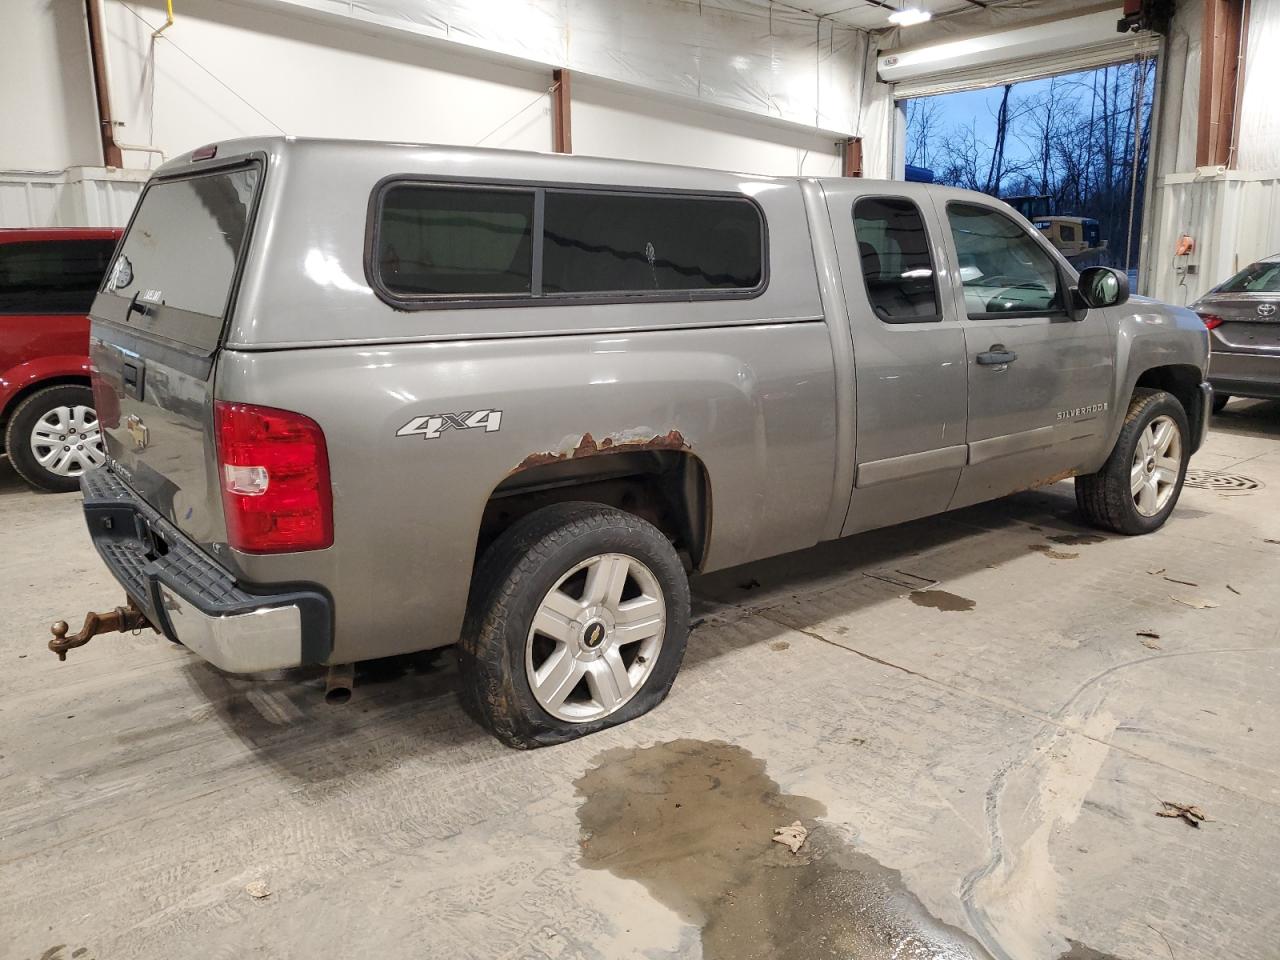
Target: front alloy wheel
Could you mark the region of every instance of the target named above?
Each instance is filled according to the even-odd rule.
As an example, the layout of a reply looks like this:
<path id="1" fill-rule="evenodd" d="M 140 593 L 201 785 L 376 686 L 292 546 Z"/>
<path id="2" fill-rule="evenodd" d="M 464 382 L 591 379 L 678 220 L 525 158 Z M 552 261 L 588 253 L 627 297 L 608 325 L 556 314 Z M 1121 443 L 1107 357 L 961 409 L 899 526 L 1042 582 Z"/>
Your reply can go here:
<path id="1" fill-rule="evenodd" d="M 1135 449 L 1130 475 L 1132 492 L 1137 511 L 1144 517 L 1154 517 L 1164 509 L 1177 488 L 1182 464 L 1182 437 L 1178 425 L 1166 414 L 1153 419 L 1140 434 Z"/>
<path id="2" fill-rule="evenodd" d="M 1189 435 L 1187 415 L 1180 401 L 1166 391 L 1148 388 L 1136 388 L 1116 442 L 1107 460 L 1096 473 L 1078 476 L 1075 483 L 1077 505 L 1086 519 L 1094 525 L 1128 535 L 1152 532 L 1164 524 L 1174 508 L 1180 495 L 1190 453 L 1186 439 Z"/>

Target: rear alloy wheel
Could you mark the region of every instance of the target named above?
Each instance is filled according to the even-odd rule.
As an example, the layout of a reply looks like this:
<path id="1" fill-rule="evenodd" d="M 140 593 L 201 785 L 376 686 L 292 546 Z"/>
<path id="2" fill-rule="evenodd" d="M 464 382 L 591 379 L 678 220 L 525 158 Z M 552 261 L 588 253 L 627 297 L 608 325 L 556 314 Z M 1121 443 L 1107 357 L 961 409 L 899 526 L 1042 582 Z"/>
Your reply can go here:
<path id="1" fill-rule="evenodd" d="M 59 385 L 38 390 L 21 402 L 11 417 L 6 431 L 5 446 L 15 470 L 31 485 L 50 492 L 71 492 L 79 489 L 79 478 L 85 471 L 104 464 L 106 458 L 90 389 L 80 385 Z"/>
<path id="2" fill-rule="evenodd" d="M 670 689 L 682 659 L 688 632 L 689 590 L 686 575 L 674 548 L 660 530 L 634 515 L 592 503 L 562 503 L 543 508 L 521 519 L 501 535 L 484 554 L 475 573 L 468 615 L 458 650 L 465 702 L 481 722 L 511 747 L 528 748 L 565 741 L 636 718 L 660 703 Z"/>
<path id="3" fill-rule="evenodd" d="M 1187 417 L 1181 403 L 1167 392 L 1140 387 L 1135 392 L 1117 441 L 1107 461 L 1097 473 L 1077 477 L 1075 483 L 1077 504 L 1085 518 L 1094 525 L 1130 535 L 1152 532 L 1162 526 L 1172 511 L 1180 495 L 1189 458 Z"/>

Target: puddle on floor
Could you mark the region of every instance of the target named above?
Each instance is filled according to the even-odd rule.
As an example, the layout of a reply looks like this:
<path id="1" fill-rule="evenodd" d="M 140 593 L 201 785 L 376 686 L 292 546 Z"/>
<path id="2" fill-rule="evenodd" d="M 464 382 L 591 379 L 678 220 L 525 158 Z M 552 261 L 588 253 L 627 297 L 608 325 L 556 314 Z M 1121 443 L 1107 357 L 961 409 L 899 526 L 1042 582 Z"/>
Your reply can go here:
<path id="1" fill-rule="evenodd" d="M 919 590 L 910 592 L 909 596 L 912 602 L 919 606 L 950 612 L 960 612 L 972 610 L 976 606 L 975 601 L 943 590 Z"/>
<path id="2" fill-rule="evenodd" d="M 1053 549 L 1046 544 L 1032 544 L 1027 548 L 1034 552 L 1038 552 L 1052 559 L 1061 560 L 1067 560 L 1079 558 L 1079 552 L 1071 552 L 1057 551 Z"/>
<path id="3" fill-rule="evenodd" d="M 1088 545 L 1100 543 L 1105 541 L 1106 537 L 1095 534 L 1064 534 L 1047 537 L 1052 542 L 1063 545 Z"/>
<path id="4" fill-rule="evenodd" d="M 684 739 L 644 748 L 622 748 L 606 751 L 575 785 L 584 801 L 579 809 L 581 864 L 644 884 L 650 895 L 701 929 L 702 957 L 713 960 L 989 960 L 988 954 L 970 936 L 935 919 L 903 885 L 900 875 L 851 847 L 832 827 L 816 821 L 826 810 L 812 798 L 785 794 L 766 774 L 765 763 L 738 746 Z M 798 855 L 772 839 L 774 829 L 798 820 L 810 833 Z"/>

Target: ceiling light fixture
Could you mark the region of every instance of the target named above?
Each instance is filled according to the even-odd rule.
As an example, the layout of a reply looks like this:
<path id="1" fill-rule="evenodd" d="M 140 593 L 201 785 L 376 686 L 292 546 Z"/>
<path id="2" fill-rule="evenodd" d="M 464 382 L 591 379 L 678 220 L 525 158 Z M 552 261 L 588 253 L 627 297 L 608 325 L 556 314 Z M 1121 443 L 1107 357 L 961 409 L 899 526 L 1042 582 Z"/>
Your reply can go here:
<path id="1" fill-rule="evenodd" d="M 929 21 L 933 15 L 928 11 L 917 8 L 905 8 L 893 12 L 888 16 L 888 20 L 895 25 L 903 27 L 921 24 Z"/>

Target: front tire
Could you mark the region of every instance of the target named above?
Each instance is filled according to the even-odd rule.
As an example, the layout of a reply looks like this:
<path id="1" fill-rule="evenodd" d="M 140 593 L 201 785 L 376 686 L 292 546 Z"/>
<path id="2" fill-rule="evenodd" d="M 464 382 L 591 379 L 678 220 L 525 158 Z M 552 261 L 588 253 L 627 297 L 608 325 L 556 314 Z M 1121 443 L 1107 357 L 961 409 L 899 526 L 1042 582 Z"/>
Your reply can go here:
<path id="1" fill-rule="evenodd" d="M 673 546 L 657 528 L 636 516 L 592 503 L 563 503 L 533 512 L 504 532 L 485 553 L 478 566 L 458 654 L 464 699 L 473 714 L 504 743 L 515 748 L 529 748 L 567 741 L 636 718 L 660 703 L 669 691 L 682 660 L 687 639 L 690 600 L 687 578 Z"/>
<path id="2" fill-rule="evenodd" d="M 91 390 L 87 387 L 74 384 L 62 384 L 37 390 L 20 403 L 9 420 L 5 435 L 5 449 L 16 472 L 33 487 L 50 492 L 71 492 L 79 489 L 79 478 L 84 472 L 106 462 Z"/>
<path id="3" fill-rule="evenodd" d="M 1135 390 L 1121 431 L 1109 458 L 1097 473 L 1077 477 L 1075 483 L 1077 505 L 1087 521 L 1093 525 L 1127 535 L 1145 534 L 1160 528 L 1174 509 L 1181 492 L 1190 455 L 1189 432 L 1185 410 L 1177 399 L 1165 391 L 1140 388 Z"/>
<path id="4" fill-rule="evenodd" d="M 1214 414 L 1221 413 L 1231 399 L 1230 394 L 1220 393 L 1215 393 L 1212 405 L 1212 411 Z"/>

